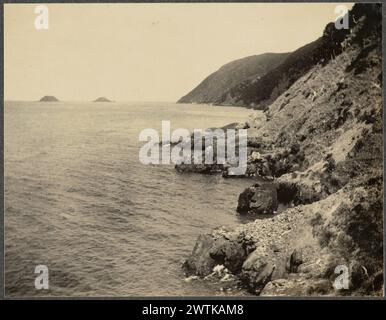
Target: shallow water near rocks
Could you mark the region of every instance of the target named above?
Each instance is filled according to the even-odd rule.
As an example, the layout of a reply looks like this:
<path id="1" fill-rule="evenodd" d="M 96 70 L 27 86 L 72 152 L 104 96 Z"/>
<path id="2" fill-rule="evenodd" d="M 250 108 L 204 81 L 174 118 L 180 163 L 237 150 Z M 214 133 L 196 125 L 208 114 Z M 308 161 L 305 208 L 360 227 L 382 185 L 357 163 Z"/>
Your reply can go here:
<path id="1" fill-rule="evenodd" d="M 181 269 L 181 264 L 191 251 L 199 234 L 220 226 L 233 226 L 242 222 L 236 213 L 238 195 L 253 182 L 243 179 L 224 179 L 219 175 L 178 174 L 172 166 L 145 166 L 138 161 L 139 133 L 143 128 L 153 128 L 160 131 L 162 120 L 171 120 L 172 129 L 220 127 L 229 123 L 245 121 L 251 111 L 243 108 L 178 105 L 169 103 L 76 103 L 5 102 L 5 263 L 6 295 L 12 296 L 50 295 L 61 296 L 171 296 L 222 295 L 221 286 L 202 281 L 186 281 Z M 49 268 L 49 291 L 37 291 L 34 286 L 34 268 L 41 263 Z M 243 294 L 233 291 L 228 294 Z"/>

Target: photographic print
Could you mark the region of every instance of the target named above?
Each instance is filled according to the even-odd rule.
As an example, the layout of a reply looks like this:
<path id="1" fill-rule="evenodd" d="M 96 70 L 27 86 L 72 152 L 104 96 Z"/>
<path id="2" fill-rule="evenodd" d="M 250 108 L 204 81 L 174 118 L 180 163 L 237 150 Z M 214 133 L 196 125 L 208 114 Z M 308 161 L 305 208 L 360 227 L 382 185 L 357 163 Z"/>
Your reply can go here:
<path id="1" fill-rule="evenodd" d="M 214 297 L 218 298 L 241 297 L 383 297 L 383 148 L 382 3 L 4 3 L 4 266 L 5 294 L 6 298 L 83 297 Z"/>

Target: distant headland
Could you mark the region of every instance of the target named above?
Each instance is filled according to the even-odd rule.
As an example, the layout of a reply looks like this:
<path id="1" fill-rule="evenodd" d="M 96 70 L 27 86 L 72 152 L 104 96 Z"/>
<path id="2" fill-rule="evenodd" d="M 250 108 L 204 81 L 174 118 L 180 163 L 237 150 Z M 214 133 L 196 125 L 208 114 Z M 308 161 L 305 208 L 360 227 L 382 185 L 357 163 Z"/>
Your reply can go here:
<path id="1" fill-rule="evenodd" d="M 43 97 L 38 101 L 45 102 L 59 102 L 59 100 L 54 96 L 47 95 Z"/>

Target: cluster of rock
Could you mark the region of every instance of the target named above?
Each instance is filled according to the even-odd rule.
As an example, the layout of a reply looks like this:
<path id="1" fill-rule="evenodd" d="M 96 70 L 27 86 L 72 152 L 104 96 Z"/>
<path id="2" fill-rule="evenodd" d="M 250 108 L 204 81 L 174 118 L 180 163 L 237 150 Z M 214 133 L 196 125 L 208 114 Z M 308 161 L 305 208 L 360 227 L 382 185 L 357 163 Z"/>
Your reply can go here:
<path id="1" fill-rule="evenodd" d="M 380 6 L 376 4 L 356 4 L 348 14 L 356 18 L 350 22 L 350 32 L 344 34 L 342 50 L 329 61 L 315 61 L 313 67 L 277 98 L 263 114 L 258 113 L 241 126 L 248 129 L 248 167 L 246 176 L 255 177 L 256 182 L 239 195 L 237 212 L 258 218 L 253 222 L 241 225 L 233 230 L 216 229 L 209 234 L 199 235 L 192 253 L 183 265 L 186 274 L 204 277 L 212 273 L 214 268 L 222 266 L 240 281 L 251 293 L 261 295 L 381 295 L 383 282 L 383 172 L 381 14 Z M 332 286 L 336 277 L 335 268 L 340 264 L 348 267 L 350 284 L 348 290 L 338 290 Z M 199 167 L 183 165 L 177 167 L 181 172 L 220 173 L 227 178 L 227 165 Z M 278 213 L 280 204 L 285 204 L 288 208 Z"/>

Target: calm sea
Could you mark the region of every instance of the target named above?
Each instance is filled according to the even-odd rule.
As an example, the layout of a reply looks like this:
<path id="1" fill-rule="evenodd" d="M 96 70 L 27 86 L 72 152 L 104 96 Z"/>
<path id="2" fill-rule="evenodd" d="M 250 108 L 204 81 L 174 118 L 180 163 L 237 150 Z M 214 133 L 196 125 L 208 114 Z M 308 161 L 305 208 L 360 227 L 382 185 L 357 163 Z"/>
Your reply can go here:
<path id="1" fill-rule="evenodd" d="M 181 264 L 191 251 L 198 235 L 220 225 L 231 226 L 240 223 L 235 211 L 239 193 L 252 182 L 241 179 L 226 180 L 218 176 L 178 174 L 172 166 L 145 166 L 138 161 L 138 151 L 142 143 L 138 142 L 139 132 L 145 128 L 161 129 L 161 120 L 170 120 L 172 127 L 189 129 L 215 127 L 245 120 L 251 111 L 241 108 L 182 105 L 167 103 L 73 103 L 5 102 L 5 242 L 6 294 L 10 296 L 48 295 L 63 296 L 140 296 L 158 295 L 185 296 L 222 294 L 217 288 L 199 281 L 187 282 L 181 270 Z M 34 284 L 36 265 L 46 265 L 49 270 L 49 290 L 36 291 Z"/>

